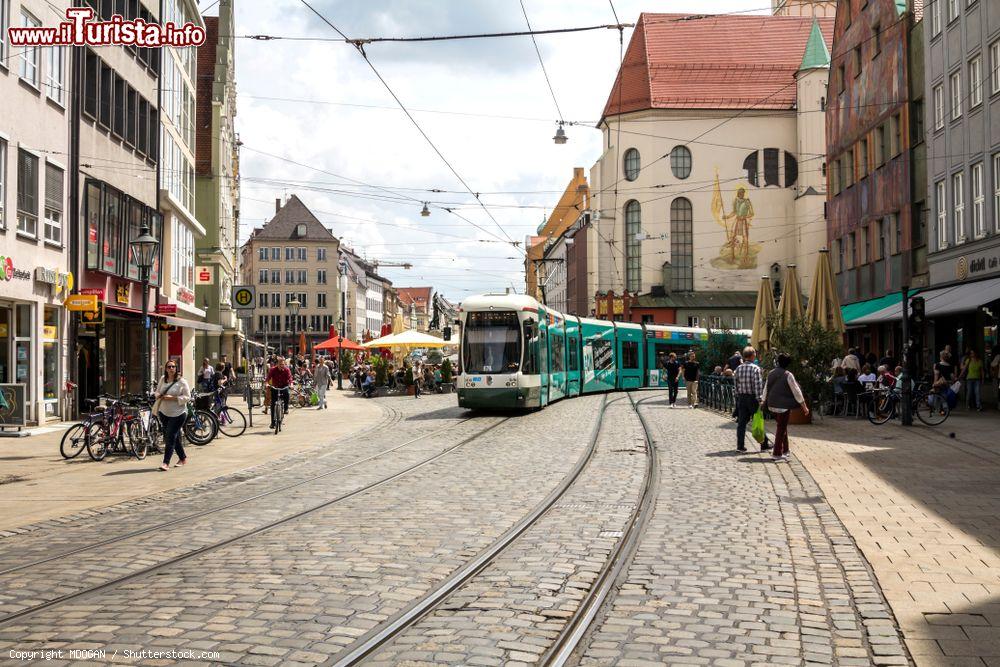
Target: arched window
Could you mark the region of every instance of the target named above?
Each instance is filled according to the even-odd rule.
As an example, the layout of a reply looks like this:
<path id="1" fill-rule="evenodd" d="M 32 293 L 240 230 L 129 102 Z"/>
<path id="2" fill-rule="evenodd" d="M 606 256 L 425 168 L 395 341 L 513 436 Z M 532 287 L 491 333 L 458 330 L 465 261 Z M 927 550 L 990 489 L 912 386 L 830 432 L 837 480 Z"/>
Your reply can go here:
<path id="1" fill-rule="evenodd" d="M 641 169 L 640 158 L 640 154 L 638 150 L 634 148 L 629 148 L 624 155 L 624 174 L 627 181 L 635 181 L 638 177 Z"/>
<path id="2" fill-rule="evenodd" d="M 671 292 L 690 292 L 694 290 L 693 271 L 693 212 L 692 205 L 689 199 L 680 197 L 673 200 L 670 207 L 671 273 L 670 287 Z"/>
<path id="3" fill-rule="evenodd" d="M 690 151 L 686 146 L 678 145 L 671 150 L 670 157 L 671 170 L 675 178 L 681 179 L 685 179 L 690 176 L 692 168 L 692 156 Z"/>
<path id="4" fill-rule="evenodd" d="M 625 229 L 625 262 L 626 266 L 625 287 L 630 293 L 639 293 L 641 289 L 641 242 L 638 237 L 641 227 L 641 210 L 639 202 L 632 200 L 625 204 Z"/>
<path id="5" fill-rule="evenodd" d="M 743 163 L 743 169 L 746 170 L 747 180 L 750 184 L 756 187 L 759 186 L 758 175 L 758 152 L 754 151 L 746 157 Z"/>
<path id="6" fill-rule="evenodd" d="M 790 153 L 786 151 L 784 154 L 785 163 L 784 167 L 785 183 L 785 187 L 790 187 L 794 186 L 798 178 L 798 166 L 796 158 Z M 824 173 L 825 171 L 825 164 L 824 166 Z"/>

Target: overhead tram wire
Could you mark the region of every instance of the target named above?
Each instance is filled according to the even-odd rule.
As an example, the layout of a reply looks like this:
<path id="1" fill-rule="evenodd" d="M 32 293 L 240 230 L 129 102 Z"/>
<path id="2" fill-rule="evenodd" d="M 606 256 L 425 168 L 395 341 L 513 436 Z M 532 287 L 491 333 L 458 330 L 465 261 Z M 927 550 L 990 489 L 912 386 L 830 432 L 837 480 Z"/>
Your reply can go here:
<path id="1" fill-rule="evenodd" d="M 521 248 L 519 242 L 514 241 L 488 208 L 482 202 L 479 196 L 464 179 L 433 142 L 414 117 L 405 106 L 400 99 L 368 57 L 362 43 L 355 43 L 356 48 L 372 71 L 397 103 L 414 126 L 457 179 L 479 202 L 483 210 L 508 240 L 512 246 L 526 254 L 525 250 Z M 299 0 L 325 23 L 347 40 L 346 35 L 322 14 L 315 9 L 307 0 Z"/>
<path id="2" fill-rule="evenodd" d="M 558 120 L 561 126 L 566 123 L 557 99 L 536 40 L 526 10 L 524 0 L 519 0 L 523 15 L 530 34 L 533 45 L 540 64 L 542 72 L 546 82 L 558 116 Z"/>
<path id="3" fill-rule="evenodd" d="M 303 0 L 306 5 L 337 32 L 341 35 L 341 39 L 306 36 L 286 36 L 262 34 L 254 35 L 237 35 L 236 38 L 263 41 L 281 40 L 286 41 L 326 42 L 342 42 L 352 44 L 359 48 L 367 44 L 392 42 L 407 43 L 503 38 L 553 34 L 562 34 L 611 29 L 618 29 L 622 27 L 634 27 L 634 24 L 604 24 L 542 30 L 515 31 L 492 33 L 480 33 L 432 36 L 388 37 L 349 38 Z"/>

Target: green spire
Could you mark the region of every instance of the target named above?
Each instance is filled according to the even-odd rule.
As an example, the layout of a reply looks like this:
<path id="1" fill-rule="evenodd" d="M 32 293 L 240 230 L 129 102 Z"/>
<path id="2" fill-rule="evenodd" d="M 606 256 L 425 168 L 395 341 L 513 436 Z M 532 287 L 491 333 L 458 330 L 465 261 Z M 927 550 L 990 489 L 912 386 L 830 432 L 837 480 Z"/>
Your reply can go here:
<path id="1" fill-rule="evenodd" d="M 895 4 L 898 12 L 901 15 L 907 11 L 907 0 L 895 0 Z"/>
<path id="2" fill-rule="evenodd" d="M 827 47 L 820 28 L 818 22 L 814 19 L 803 57 L 800 67 L 800 71 L 811 69 L 824 68 L 829 68 L 831 60 L 830 52 Z"/>

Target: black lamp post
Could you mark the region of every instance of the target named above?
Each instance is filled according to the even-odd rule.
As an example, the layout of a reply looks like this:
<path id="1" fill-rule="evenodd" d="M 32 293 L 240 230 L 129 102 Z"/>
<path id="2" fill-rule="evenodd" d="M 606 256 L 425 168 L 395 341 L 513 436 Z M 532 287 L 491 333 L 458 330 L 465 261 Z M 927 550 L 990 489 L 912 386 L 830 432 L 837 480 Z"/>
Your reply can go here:
<path id="1" fill-rule="evenodd" d="M 133 259 L 139 270 L 142 284 L 143 349 L 143 394 L 149 390 L 150 379 L 149 340 L 150 330 L 148 313 L 149 281 L 149 274 L 155 260 L 159 244 L 158 240 L 150 234 L 149 226 L 143 225 L 140 230 L 140 235 L 129 243 Z"/>
<path id="2" fill-rule="evenodd" d="M 342 357 L 342 351 L 344 336 L 344 328 L 345 322 L 343 318 L 339 318 L 337 323 L 338 331 L 338 344 L 337 367 L 337 386 L 338 390 L 343 390 L 343 381 L 341 361 Z"/>
<path id="3" fill-rule="evenodd" d="M 301 304 L 297 298 L 293 298 L 287 303 L 287 307 L 292 319 L 292 336 L 291 345 L 293 365 L 294 365 L 296 344 L 297 328 L 297 319 Z"/>

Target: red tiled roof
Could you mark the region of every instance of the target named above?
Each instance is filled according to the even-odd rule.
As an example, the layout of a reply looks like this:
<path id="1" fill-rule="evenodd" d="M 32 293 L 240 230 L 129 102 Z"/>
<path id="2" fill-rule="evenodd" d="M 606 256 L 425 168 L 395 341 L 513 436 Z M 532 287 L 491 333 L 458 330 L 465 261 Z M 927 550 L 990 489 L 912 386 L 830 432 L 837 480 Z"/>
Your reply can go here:
<path id="1" fill-rule="evenodd" d="M 432 287 L 397 287 L 399 301 L 405 305 L 417 304 L 418 305 L 426 305 L 429 301 L 431 297 Z"/>
<path id="2" fill-rule="evenodd" d="M 644 14 L 640 16 L 602 116 L 654 108 L 675 109 L 794 109 L 796 95 L 795 74 L 799 68 L 814 18 L 793 16 L 720 15 L 684 21 L 685 14 Z M 834 27 L 833 18 L 818 18 L 827 46 L 832 46 Z"/>

